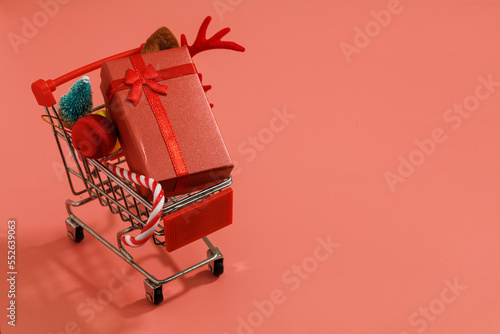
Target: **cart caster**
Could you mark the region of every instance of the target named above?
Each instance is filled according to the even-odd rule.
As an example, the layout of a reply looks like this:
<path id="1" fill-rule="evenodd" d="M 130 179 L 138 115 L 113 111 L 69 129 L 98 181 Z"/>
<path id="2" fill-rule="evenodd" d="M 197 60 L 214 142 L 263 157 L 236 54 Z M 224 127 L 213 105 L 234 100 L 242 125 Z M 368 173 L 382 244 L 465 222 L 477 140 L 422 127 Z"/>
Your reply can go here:
<path id="1" fill-rule="evenodd" d="M 146 299 L 151 303 L 155 305 L 157 305 L 163 302 L 163 298 L 162 285 L 158 285 L 154 283 L 147 279 L 144 279 L 144 284 L 146 292 Z"/>
<path id="2" fill-rule="evenodd" d="M 213 261 L 208 264 L 209 269 L 212 274 L 217 277 L 223 274 L 224 270 L 223 263 L 223 258 L 219 258 L 219 259 Z M 210 248 L 207 252 L 207 257 L 212 257 L 214 254 L 212 250 Z"/>
<path id="3" fill-rule="evenodd" d="M 83 228 L 82 227 L 78 225 L 69 218 L 67 218 L 66 221 L 67 234 L 68 238 L 72 240 L 77 243 L 81 242 L 84 238 Z"/>

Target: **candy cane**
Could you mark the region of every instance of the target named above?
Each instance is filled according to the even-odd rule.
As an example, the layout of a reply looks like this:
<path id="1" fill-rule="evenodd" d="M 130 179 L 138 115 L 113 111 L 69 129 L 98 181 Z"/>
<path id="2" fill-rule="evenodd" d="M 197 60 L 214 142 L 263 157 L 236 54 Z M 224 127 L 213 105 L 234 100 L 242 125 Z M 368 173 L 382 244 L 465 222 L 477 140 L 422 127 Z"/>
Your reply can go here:
<path id="1" fill-rule="evenodd" d="M 140 234 L 135 237 L 128 235 L 121 236 L 121 241 L 126 245 L 132 247 L 138 247 L 143 245 L 150 239 L 159 223 L 162 213 L 163 206 L 165 201 L 164 197 L 164 193 L 160 184 L 155 180 L 119 167 L 105 162 L 105 166 L 112 171 L 115 175 L 135 183 L 146 187 L 153 191 L 153 207 L 145 227 L 142 229 Z"/>

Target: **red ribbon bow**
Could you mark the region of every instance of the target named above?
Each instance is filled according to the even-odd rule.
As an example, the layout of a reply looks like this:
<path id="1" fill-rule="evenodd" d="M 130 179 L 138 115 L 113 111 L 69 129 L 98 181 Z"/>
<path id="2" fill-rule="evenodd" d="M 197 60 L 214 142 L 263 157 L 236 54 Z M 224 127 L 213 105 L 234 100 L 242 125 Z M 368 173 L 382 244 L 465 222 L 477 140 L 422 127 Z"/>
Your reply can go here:
<path id="1" fill-rule="evenodd" d="M 148 64 L 141 73 L 137 73 L 134 69 L 128 69 L 125 76 L 124 81 L 125 84 L 132 86 L 132 87 L 128 95 L 127 99 L 133 102 L 135 107 L 136 106 L 141 96 L 142 92 L 142 86 L 146 85 L 155 92 L 163 95 L 167 95 L 167 87 L 154 81 L 160 79 L 158 74 L 151 64 Z"/>

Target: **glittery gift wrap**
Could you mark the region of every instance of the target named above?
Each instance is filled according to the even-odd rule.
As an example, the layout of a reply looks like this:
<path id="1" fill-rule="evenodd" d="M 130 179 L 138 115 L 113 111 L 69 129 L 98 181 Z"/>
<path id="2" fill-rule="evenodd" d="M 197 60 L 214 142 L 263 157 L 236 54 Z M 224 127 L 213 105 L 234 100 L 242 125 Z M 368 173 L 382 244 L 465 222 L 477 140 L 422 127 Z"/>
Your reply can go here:
<path id="1" fill-rule="evenodd" d="M 172 49 L 136 56 L 141 58 L 135 62 L 143 62 L 142 67 L 135 65 L 133 57 L 104 62 L 101 72 L 101 90 L 104 95 L 109 113 L 117 128 L 119 139 L 130 170 L 157 180 L 162 186 L 166 196 L 170 196 L 189 192 L 206 187 L 228 177 L 233 167 L 232 163 L 192 60 L 186 47 L 179 47 Z M 145 189 L 140 189 L 141 194 L 146 195 Z M 187 170 L 187 175 L 182 174 L 182 169 Z M 155 85 L 162 86 L 154 91 Z M 128 99 L 133 95 L 134 101 Z M 155 79 L 154 73 L 159 74 Z"/>

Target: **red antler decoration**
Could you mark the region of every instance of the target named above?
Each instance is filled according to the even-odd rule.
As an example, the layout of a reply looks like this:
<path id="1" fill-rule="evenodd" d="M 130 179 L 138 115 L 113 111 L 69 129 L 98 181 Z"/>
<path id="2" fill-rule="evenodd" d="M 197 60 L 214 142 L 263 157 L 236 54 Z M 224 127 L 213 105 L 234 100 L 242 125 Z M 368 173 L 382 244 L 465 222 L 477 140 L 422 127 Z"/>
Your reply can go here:
<path id="1" fill-rule="evenodd" d="M 201 83 L 205 93 L 213 87 L 210 85 L 203 85 L 202 80 L 202 74 L 200 73 L 198 73 L 198 75 L 200 82 Z M 210 106 L 212 109 L 214 105 L 211 103 L 210 102 Z"/>
<path id="2" fill-rule="evenodd" d="M 230 30 L 230 28 L 225 28 L 221 30 L 207 40 L 206 36 L 207 28 L 212 18 L 209 16 L 205 18 L 205 19 L 201 25 L 198 34 L 194 43 L 190 47 L 187 43 L 186 37 L 183 33 L 181 36 L 181 46 L 185 45 L 188 47 L 191 57 L 200 52 L 212 49 L 226 49 L 243 52 L 245 48 L 238 44 L 234 42 L 226 41 L 221 41 L 221 38 L 225 36 Z"/>
<path id="3" fill-rule="evenodd" d="M 204 85 L 202 84 L 202 86 L 205 92 L 206 92 L 212 88 L 212 86 L 210 85 Z M 198 73 L 198 76 L 200 80 L 200 83 L 202 83 L 202 75 L 201 73 Z"/>

